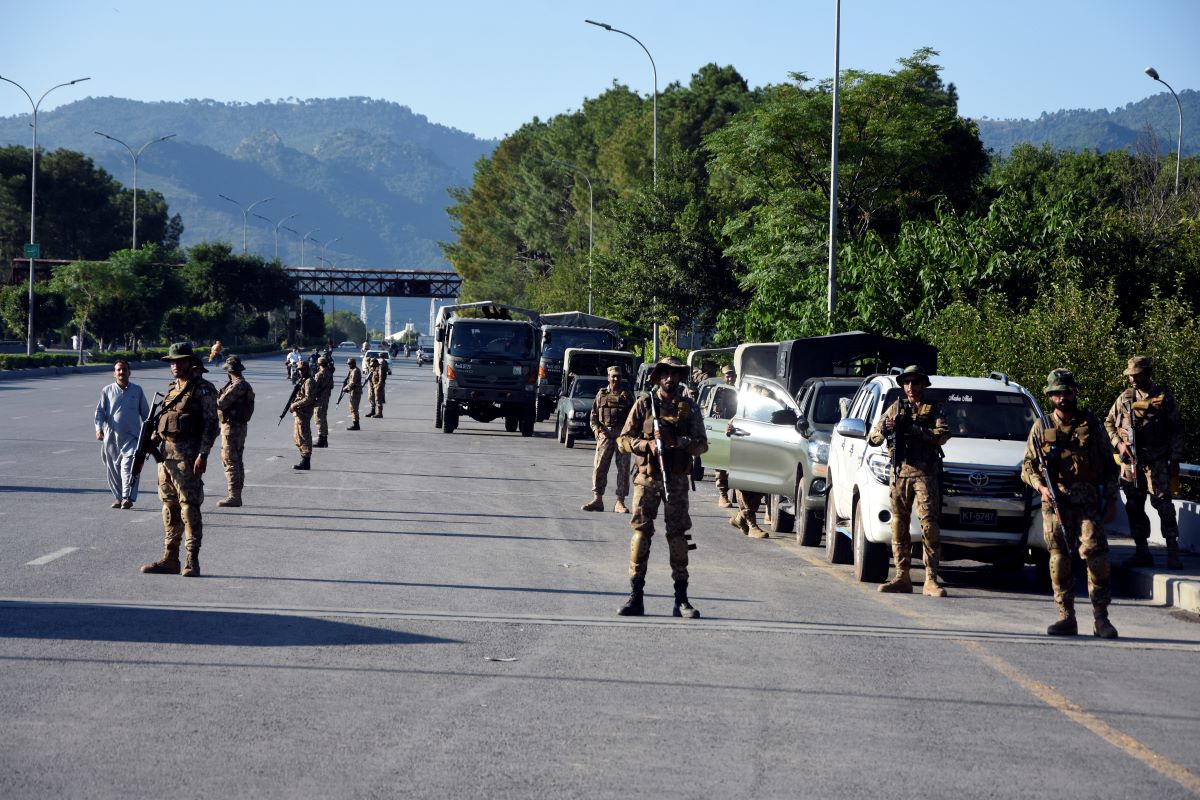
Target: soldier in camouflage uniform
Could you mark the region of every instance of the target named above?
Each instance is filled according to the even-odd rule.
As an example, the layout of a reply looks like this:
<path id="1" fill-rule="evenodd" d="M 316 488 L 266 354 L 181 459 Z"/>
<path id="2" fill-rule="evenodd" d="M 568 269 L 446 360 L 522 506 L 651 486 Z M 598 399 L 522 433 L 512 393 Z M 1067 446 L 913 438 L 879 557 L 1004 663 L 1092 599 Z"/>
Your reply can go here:
<path id="1" fill-rule="evenodd" d="M 715 469 L 714 484 L 719 493 L 718 508 L 728 508 L 733 505 L 729 496 L 728 470 Z M 715 410 L 713 416 L 726 419 L 731 419 L 737 414 L 736 402 L 728 403 L 725 398 L 731 397 L 730 392 L 722 391 L 718 396 L 718 403 L 726 402 Z M 736 383 L 736 372 L 731 366 L 725 366 L 722 371 L 725 384 L 731 386 Z M 736 399 L 736 394 L 731 396 Z"/>
<path id="2" fill-rule="evenodd" d="M 235 355 L 229 357 L 222 366 L 229 376 L 228 382 L 220 391 L 217 398 L 218 415 L 222 436 L 222 447 L 221 454 L 228 485 L 228 495 L 216 504 L 220 507 L 242 507 L 242 493 L 244 482 L 243 453 L 250 419 L 254 411 L 255 397 L 252 387 L 243 377 L 244 367 L 239 357 Z"/>
<path id="3" fill-rule="evenodd" d="M 580 508 L 584 511 L 603 511 L 602 497 L 606 488 L 610 466 L 615 455 L 617 467 L 615 513 L 630 513 L 624 502 L 629 487 L 630 455 L 620 451 L 617 445 L 617 436 L 623 427 L 633 404 L 632 394 L 621 385 L 622 374 L 619 367 L 611 366 L 607 368 L 608 385 L 599 390 L 590 414 L 590 426 L 595 436 L 596 444 L 592 477 L 592 500 Z"/>
<path id="4" fill-rule="evenodd" d="M 870 444 L 878 446 L 894 435 L 896 446 L 891 452 L 894 459 L 898 450 L 903 453 L 899 469 L 891 469 L 890 488 L 892 511 L 892 546 L 896 576 L 879 587 L 879 591 L 889 593 L 912 593 L 912 584 L 910 574 L 912 550 L 910 528 L 912 511 L 916 511 L 921 529 L 925 576 L 923 595 L 943 598 L 947 595 L 938 578 L 941 552 L 939 526 L 941 447 L 950 437 L 949 428 L 939 403 L 923 400 L 923 393 L 931 381 L 917 366 L 909 366 L 896 379 L 904 394 L 887 408 L 874 425 L 868 437 Z"/>
<path id="5" fill-rule="evenodd" d="M 664 506 L 664 518 L 674 589 L 673 617 L 698 618 L 700 613 L 688 602 L 688 531 L 691 526 L 688 491 L 692 456 L 702 455 L 709 448 L 700 412 L 682 384 L 688 374 L 686 366 L 674 357 L 666 357 L 649 374 L 650 393 L 636 401 L 618 438 L 618 445 L 623 452 L 634 455 L 638 465 L 633 497 L 632 536 L 630 550 L 631 596 L 618 613 L 623 616 L 644 615 L 643 593 L 654 523 L 661 502 Z M 659 432 L 654 427 L 654 410 L 658 410 Z M 659 454 L 666 466 L 665 475 L 660 467 Z"/>
<path id="6" fill-rule="evenodd" d="M 328 448 L 328 410 L 333 384 L 333 373 L 329 359 L 325 356 L 319 356 L 318 361 L 318 369 L 314 379 L 315 390 L 314 405 L 314 414 L 317 430 L 317 440 L 313 445 L 318 448 Z"/>
<path id="7" fill-rule="evenodd" d="M 1130 532 L 1136 546 L 1136 553 L 1124 562 L 1125 567 L 1153 567 L 1153 560 L 1148 545 L 1150 522 L 1145 510 L 1147 495 L 1160 520 L 1160 529 L 1166 543 L 1168 569 L 1179 569 L 1183 567 L 1179 552 L 1179 530 L 1172 495 L 1172 483 L 1178 480 L 1183 447 L 1183 434 L 1179 409 L 1170 389 L 1154 384 L 1151 360 L 1145 356 L 1135 356 L 1129 360 L 1125 374 L 1131 385 L 1116 400 L 1107 414 L 1105 425 L 1112 446 L 1118 450 L 1122 460 L 1121 485 L 1125 495 Z"/>
<path id="8" fill-rule="evenodd" d="M 1077 384 L 1071 372 L 1065 369 L 1055 369 L 1049 374 L 1045 390 L 1054 409 L 1047 417 L 1035 422 L 1028 437 L 1021 478 L 1040 493 L 1045 538 L 1050 550 L 1050 574 L 1059 620 L 1047 628 L 1048 635 L 1075 635 L 1077 631 L 1074 604 L 1071 552 L 1076 544 L 1087 568 L 1089 594 L 1093 606 L 1095 635 L 1102 638 L 1117 638 L 1117 632 L 1109 620 L 1107 610 L 1110 600 L 1110 566 L 1104 525 L 1115 518 L 1118 481 L 1118 472 L 1105 431 L 1099 419 L 1089 412 L 1078 408 L 1076 397 Z M 1041 467 L 1044 463 L 1054 490 L 1044 482 Z M 1057 515 L 1053 510 L 1057 498 Z"/>
<path id="9" fill-rule="evenodd" d="M 346 429 L 350 431 L 360 431 L 359 416 L 359 408 L 361 400 L 363 379 L 361 370 L 359 369 L 355 358 L 351 357 L 347 359 L 348 372 L 343 384 L 343 390 L 348 397 L 350 416 L 352 424 Z"/>
<path id="10" fill-rule="evenodd" d="M 375 418 L 383 418 L 383 409 L 386 398 L 385 386 L 387 377 L 390 373 L 390 367 L 386 358 L 381 357 L 376 360 L 376 367 L 373 371 L 371 377 L 372 385 L 374 392 Z"/>
<path id="11" fill-rule="evenodd" d="M 377 358 L 371 357 L 366 359 L 364 366 L 365 371 L 364 380 L 367 388 L 368 398 L 368 402 L 370 409 L 364 416 L 370 418 L 376 416 L 376 393 L 374 379 L 374 374 L 378 367 Z"/>
<path id="12" fill-rule="evenodd" d="M 209 454 L 218 434 L 217 391 L 202 375 L 206 370 L 187 342 L 173 343 L 163 360 L 170 362 L 173 380 L 166 393 L 154 438 L 162 447 L 163 459 L 158 466 L 158 488 L 163 507 L 165 553 L 159 561 L 141 566 L 141 572 L 153 574 L 181 574 L 192 578 L 200 575 L 199 555 L 203 531 L 201 508 L 203 500 L 203 478 Z M 181 572 L 179 554 L 181 539 L 185 539 L 186 559 Z"/>
<path id="13" fill-rule="evenodd" d="M 310 470 L 312 449 L 311 420 L 315 403 L 316 389 L 315 383 L 309 374 L 309 365 L 302 361 L 299 370 L 299 388 L 289 409 L 294 415 L 294 442 L 300 452 L 301 461 L 292 468 L 302 470 Z"/>

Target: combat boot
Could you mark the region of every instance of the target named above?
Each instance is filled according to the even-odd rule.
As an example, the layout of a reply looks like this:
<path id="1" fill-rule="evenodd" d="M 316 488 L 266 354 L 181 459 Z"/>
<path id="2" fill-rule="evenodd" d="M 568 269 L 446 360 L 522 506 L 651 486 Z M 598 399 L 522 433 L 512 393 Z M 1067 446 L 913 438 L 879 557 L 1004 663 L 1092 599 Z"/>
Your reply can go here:
<path id="1" fill-rule="evenodd" d="M 1166 537 L 1167 561 L 1167 568 L 1173 570 L 1178 570 L 1183 569 L 1183 565 L 1180 555 L 1179 542 L 1178 537 Z"/>
<path id="2" fill-rule="evenodd" d="M 626 514 L 630 513 L 628 507 L 626 506 L 622 497 L 617 497 L 614 506 L 613 510 L 615 513 Z"/>
<path id="3" fill-rule="evenodd" d="M 879 586 L 878 591 L 882 593 L 913 593 L 913 587 L 908 569 L 898 569 L 895 577 L 891 580 Z"/>
<path id="4" fill-rule="evenodd" d="M 218 507 L 242 507 L 242 502 L 240 498 L 231 494 L 216 503 Z"/>
<path id="5" fill-rule="evenodd" d="M 581 506 L 581 511 L 597 512 L 604 510 L 603 502 L 600 495 L 594 494 L 592 500 L 588 503 Z"/>
<path id="6" fill-rule="evenodd" d="M 314 447 L 321 448 L 328 448 L 328 441 L 326 436 L 319 436 L 317 441 L 314 445 Z"/>
<path id="7" fill-rule="evenodd" d="M 719 495 L 719 499 L 717 504 L 719 508 L 730 508 L 732 505 L 727 490 L 720 490 Z"/>
<path id="8" fill-rule="evenodd" d="M 758 525 L 756 521 L 752 519 L 747 519 L 743 515 L 746 525 L 745 533 L 751 538 L 758 539 L 769 538 L 769 533 Z"/>
<path id="9" fill-rule="evenodd" d="M 1106 639 L 1114 639 L 1118 638 L 1118 630 L 1113 626 L 1108 617 L 1106 608 L 1094 607 L 1094 627 L 1093 631 L 1095 637 Z"/>
<path id="10" fill-rule="evenodd" d="M 700 613 L 690 603 L 687 596 L 688 580 L 674 581 L 674 605 L 672 613 L 672 617 L 679 617 L 691 619 L 696 619 L 700 617 Z"/>
<path id="11" fill-rule="evenodd" d="M 937 598 L 947 597 L 947 593 L 944 587 L 942 586 L 938 577 L 938 565 L 940 561 L 940 550 L 935 554 L 926 553 L 925 578 L 922 595 Z"/>
<path id="12" fill-rule="evenodd" d="M 186 558 L 181 574 L 185 577 L 198 577 L 201 575 L 200 568 L 200 564 L 197 551 L 187 551 Z"/>
<path id="13" fill-rule="evenodd" d="M 742 511 L 738 511 L 729 519 L 729 524 L 733 527 L 739 530 L 744 534 L 749 534 L 749 527 Z"/>
<path id="14" fill-rule="evenodd" d="M 382 407 L 380 407 L 376 412 L 374 416 L 377 418 L 383 418 Z"/>
<path id="15" fill-rule="evenodd" d="M 1124 568 L 1150 568 L 1154 566 L 1153 557 L 1150 551 L 1146 540 L 1137 540 L 1135 543 L 1135 553 L 1121 563 Z"/>
<path id="16" fill-rule="evenodd" d="M 356 421 L 346 429 L 349 431 L 360 431 L 360 424 Z"/>
<path id="17" fill-rule="evenodd" d="M 363 415 L 364 417 L 368 418 L 372 418 L 376 416 L 375 410 L 373 407 L 369 412 Z"/>
<path id="18" fill-rule="evenodd" d="M 159 561 L 144 565 L 140 568 L 140 572 L 146 574 L 179 574 L 181 567 L 179 559 L 179 544 L 169 544 L 165 546 L 164 555 Z"/>
<path id="19" fill-rule="evenodd" d="M 1053 636 L 1072 636 L 1077 635 L 1078 631 L 1077 622 L 1075 617 L 1072 615 L 1061 618 L 1047 628 L 1047 634 Z"/>
<path id="20" fill-rule="evenodd" d="M 310 457 L 304 455 L 299 463 L 293 466 L 293 470 L 310 470 Z"/>
<path id="21" fill-rule="evenodd" d="M 644 584 L 644 579 L 631 578 L 631 592 L 629 598 L 621 608 L 617 612 L 619 616 L 644 616 L 644 610 L 643 594 Z"/>

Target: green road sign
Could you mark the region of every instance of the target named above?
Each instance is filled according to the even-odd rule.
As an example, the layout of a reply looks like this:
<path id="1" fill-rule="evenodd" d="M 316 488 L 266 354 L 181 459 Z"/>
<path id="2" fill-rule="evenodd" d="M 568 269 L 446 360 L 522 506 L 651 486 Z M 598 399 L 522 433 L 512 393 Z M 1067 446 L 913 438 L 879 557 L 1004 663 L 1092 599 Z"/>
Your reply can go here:
<path id="1" fill-rule="evenodd" d="M 35 259 L 40 258 L 40 243 L 26 243 L 24 246 L 24 258 Z"/>

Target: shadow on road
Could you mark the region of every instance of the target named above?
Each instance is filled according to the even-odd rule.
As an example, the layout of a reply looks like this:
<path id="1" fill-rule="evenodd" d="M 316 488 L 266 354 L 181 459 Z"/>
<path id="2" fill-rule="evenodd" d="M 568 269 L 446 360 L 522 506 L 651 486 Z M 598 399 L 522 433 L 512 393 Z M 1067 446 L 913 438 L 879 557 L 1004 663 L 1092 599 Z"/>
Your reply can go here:
<path id="1" fill-rule="evenodd" d="M 24 486 L 0 485 L 0 493 L 44 493 L 67 494 L 90 494 L 94 493 L 105 494 L 111 494 L 110 490 L 106 488 L 77 488 L 42 486 Z"/>
<path id="2" fill-rule="evenodd" d="M 585 543 L 608 543 L 609 539 L 568 537 L 533 536 L 509 534 L 497 534 L 466 532 L 355 529 L 336 527 L 326 527 L 309 525 L 304 527 L 325 533 L 338 534 L 357 534 L 446 538 L 454 539 L 458 538 L 500 540 L 535 541 L 551 541 Z M 291 533 L 292 529 L 280 526 L 264 525 L 250 525 L 235 523 L 226 526 L 215 520 L 206 524 L 206 528 L 230 528 L 235 530 L 254 529 Z"/>
<path id="3" fill-rule="evenodd" d="M 269 647 L 454 643 L 454 640 L 431 637 L 327 619 L 259 613 L 164 609 L 69 603 L 17 602 L 0 604 L 0 638 L 123 642 L 157 644 L 220 645 L 252 647 Z"/>

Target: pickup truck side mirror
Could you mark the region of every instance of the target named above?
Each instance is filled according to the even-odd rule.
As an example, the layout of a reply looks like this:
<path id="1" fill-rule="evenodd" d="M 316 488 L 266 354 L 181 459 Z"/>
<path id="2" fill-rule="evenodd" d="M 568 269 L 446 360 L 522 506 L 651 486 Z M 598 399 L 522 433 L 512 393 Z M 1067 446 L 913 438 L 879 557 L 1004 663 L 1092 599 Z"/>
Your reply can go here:
<path id="1" fill-rule="evenodd" d="M 798 433 L 802 435 L 807 435 L 809 428 L 809 423 L 806 416 L 804 414 L 800 414 L 797 418 L 795 423 L 795 427 Z"/>
<path id="2" fill-rule="evenodd" d="M 867 426 L 864 420 L 856 418 L 845 418 L 838 422 L 834 429 L 835 433 L 839 434 L 846 438 L 863 439 L 867 438 Z"/>
<path id="3" fill-rule="evenodd" d="M 785 408 L 772 412 L 770 420 L 771 424 L 778 425 L 795 426 L 797 423 L 797 417 L 796 412 L 789 408 Z"/>
<path id="4" fill-rule="evenodd" d="M 445 337 L 445 333 L 444 328 L 438 327 L 435 331 L 435 340 L 440 343 L 444 341 Z"/>

